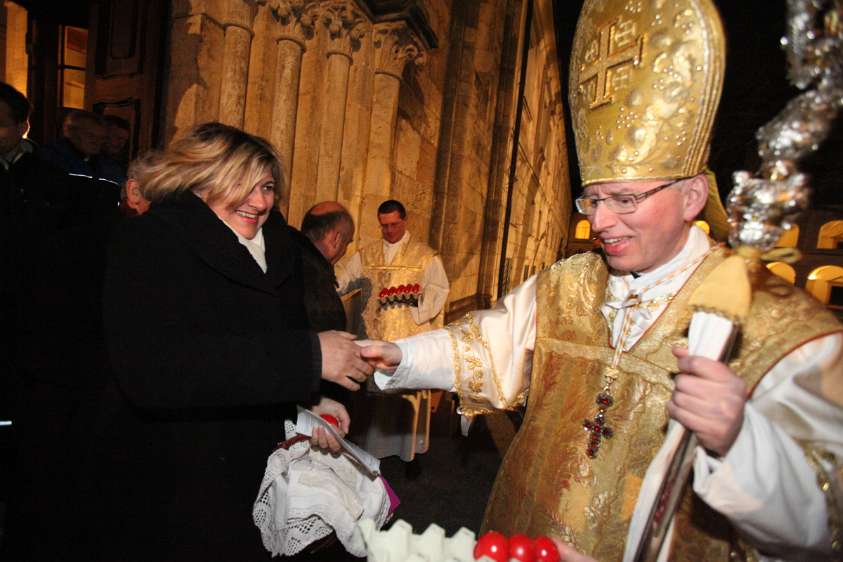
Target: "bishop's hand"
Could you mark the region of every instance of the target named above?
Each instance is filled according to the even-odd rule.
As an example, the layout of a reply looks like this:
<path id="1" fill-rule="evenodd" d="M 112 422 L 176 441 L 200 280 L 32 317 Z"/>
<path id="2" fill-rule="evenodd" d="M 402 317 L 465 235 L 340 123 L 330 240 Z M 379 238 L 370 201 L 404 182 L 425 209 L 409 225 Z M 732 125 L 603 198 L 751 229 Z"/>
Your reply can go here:
<path id="1" fill-rule="evenodd" d="M 368 362 L 371 367 L 385 373 L 393 373 L 401 362 L 403 355 L 400 348 L 395 344 L 391 342 L 374 340 L 359 340 L 354 343 L 361 347 L 360 352 L 362 359 Z"/>
<path id="2" fill-rule="evenodd" d="M 735 442 L 742 426 L 744 409 L 747 398 L 747 388 L 745 383 L 724 363 L 698 356 L 691 356 L 685 347 L 674 347 L 672 351 L 678 360 L 679 373 L 675 379 L 675 389 L 667 407 L 669 415 L 697 435 L 700 445 L 720 456 L 724 456 Z"/>

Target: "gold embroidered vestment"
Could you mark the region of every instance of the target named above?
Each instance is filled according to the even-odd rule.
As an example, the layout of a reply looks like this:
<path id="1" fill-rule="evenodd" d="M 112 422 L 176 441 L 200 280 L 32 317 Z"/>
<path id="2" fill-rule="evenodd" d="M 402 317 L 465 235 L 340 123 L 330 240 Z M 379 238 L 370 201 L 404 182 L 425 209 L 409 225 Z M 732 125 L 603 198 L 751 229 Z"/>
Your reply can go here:
<path id="1" fill-rule="evenodd" d="M 383 248 L 383 241 L 379 240 L 360 249 L 364 277 L 371 281 L 371 291 L 368 297 L 363 314 L 364 329 L 367 337 L 392 341 L 443 326 L 443 316 L 441 312 L 431 320 L 420 325 L 415 322 L 409 307 L 405 306 L 380 307 L 377 297 L 381 289 L 409 284 L 422 284 L 422 279 L 425 268 L 437 254 L 433 249 L 422 243 L 410 241 L 404 245 L 390 263 L 386 265 Z"/>
<path id="2" fill-rule="evenodd" d="M 673 390 L 672 374 L 678 369 L 670 348 L 676 344 L 687 345 L 686 331 L 692 313 L 686 302 L 708 273 L 724 259 L 725 250 L 717 250 L 699 266 L 664 312 L 634 346 L 622 355 L 613 389 L 615 401 L 606 417 L 615 434 L 604 442 L 596 459 L 588 458 L 583 421 L 594 416 L 594 398 L 600 390 L 613 353 L 608 326 L 601 312 L 609 271 L 598 254 L 582 254 L 557 263 L 538 279 L 536 339 L 526 417 L 502 464 L 485 514 L 484 530 L 494 529 L 506 533 L 547 534 L 566 539 L 582 552 L 602 561 L 621 560 L 631 517 L 646 470 L 664 440 L 668 419 L 665 406 Z M 754 292 L 751 312 L 730 365 L 751 389 L 780 358 L 806 341 L 841 329 L 839 323 L 820 304 L 775 276 L 768 275 Z M 675 536 L 682 535 L 682 541 L 674 541 L 671 560 L 727 560 L 733 539 L 728 523 L 688 490 L 679 515 Z"/>

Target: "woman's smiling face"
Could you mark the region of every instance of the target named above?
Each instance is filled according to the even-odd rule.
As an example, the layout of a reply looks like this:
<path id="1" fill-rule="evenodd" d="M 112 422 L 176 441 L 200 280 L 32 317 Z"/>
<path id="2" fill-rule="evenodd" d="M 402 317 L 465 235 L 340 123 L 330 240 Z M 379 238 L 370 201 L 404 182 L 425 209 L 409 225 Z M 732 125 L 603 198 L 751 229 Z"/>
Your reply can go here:
<path id="1" fill-rule="evenodd" d="M 220 219 L 226 223 L 236 232 L 245 238 L 250 240 L 254 238 L 262 226 L 266 221 L 275 201 L 275 181 L 271 172 L 267 171 L 257 182 L 244 200 L 239 201 L 221 200 L 209 203 L 209 207 Z"/>

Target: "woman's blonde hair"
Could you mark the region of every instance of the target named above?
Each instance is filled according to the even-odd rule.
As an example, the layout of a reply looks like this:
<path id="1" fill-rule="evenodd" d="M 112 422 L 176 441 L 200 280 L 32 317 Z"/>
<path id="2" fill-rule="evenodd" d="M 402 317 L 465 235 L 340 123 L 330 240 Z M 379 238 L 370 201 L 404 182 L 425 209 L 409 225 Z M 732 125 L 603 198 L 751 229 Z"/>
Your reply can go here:
<path id="1" fill-rule="evenodd" d="M 273 175 L 276 198 L 280 198 L 282 177 L 280 160 L 276 151 L 268 141 L 233 127 L 215 122 L 198 125 L 184 137 L 172 143 L 165 151 L 152 155 L 137 171 L 137 180 L 140 184 L 144 196 L 151 202 L 158 202 L 171 195 L 189 190 L 202 196 L 208 204 L 218 201 L 241 201 L 245 199 L 262 176 L 268 171 Z"/>

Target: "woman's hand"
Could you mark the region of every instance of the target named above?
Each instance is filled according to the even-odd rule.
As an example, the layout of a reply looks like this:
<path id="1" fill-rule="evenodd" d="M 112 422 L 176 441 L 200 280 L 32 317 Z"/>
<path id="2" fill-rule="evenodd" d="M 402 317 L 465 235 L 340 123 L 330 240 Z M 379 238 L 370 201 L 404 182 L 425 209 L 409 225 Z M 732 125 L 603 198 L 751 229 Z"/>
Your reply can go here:
<path id="1" fill-rule="evenodd" d="M 347 434 L 350 427 L 350 417 L 345 407 L 340 403 L 326 397 L 322 397 L 319 403 L 311 408 L 312 413 L 320 416 L 324 414 L 328 414 L 334 417 L 338 422 L 337 432 L 343 437 Z M 340 452 L 342 448 L 338 440 L 328 431 L 318 426 L 314 428 L 311 438 L 311 446 L 328 450 L 334 453 Z"/>
<path id="2" fill-rule="evenodd" d="M 373 371 L 372 367 L 361 358 L 360 348 L 354 343 L 355 335 L 346 332 L 336 331 L 327 331 L 318 333 L 320 343 L 322 363 L 322 378 L 338 384 L 352 391 L 358 390 L 360 386 Z"/>

